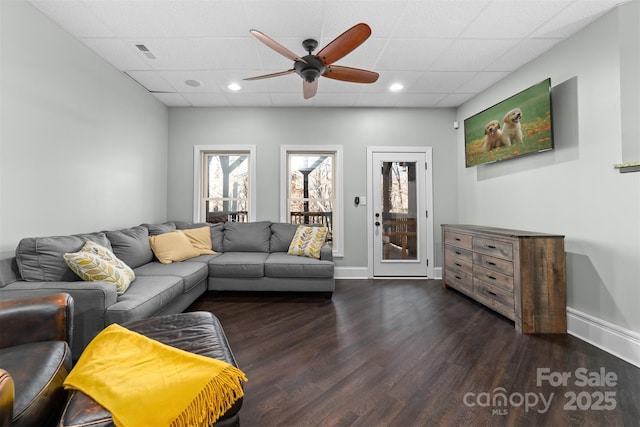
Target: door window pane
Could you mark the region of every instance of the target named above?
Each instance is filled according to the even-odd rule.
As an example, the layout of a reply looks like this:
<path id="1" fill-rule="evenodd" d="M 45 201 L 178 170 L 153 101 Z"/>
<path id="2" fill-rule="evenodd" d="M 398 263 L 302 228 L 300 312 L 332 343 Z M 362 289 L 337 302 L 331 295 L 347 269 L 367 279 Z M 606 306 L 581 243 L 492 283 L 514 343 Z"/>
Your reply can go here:
<path id="1" fill-rule="evenodd" d="M 416 224 L 417 224 L 416 162 L 381 162 L 381 205 L 383 234 L 382 239 L 382 252 L 384 260 L 398 259 L 417 260 L 417 254 Z"/>

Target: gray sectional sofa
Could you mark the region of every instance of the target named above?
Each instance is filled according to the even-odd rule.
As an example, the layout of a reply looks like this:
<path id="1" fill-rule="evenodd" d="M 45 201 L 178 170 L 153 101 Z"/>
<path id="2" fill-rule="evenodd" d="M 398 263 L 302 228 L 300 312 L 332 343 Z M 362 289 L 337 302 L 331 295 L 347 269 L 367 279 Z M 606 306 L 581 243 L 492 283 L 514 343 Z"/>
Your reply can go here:
<path id="1" fill-rule="evenodd" d="M 75 307 L 72 350 L 75 359 L 95 335 L 111 323 L 122 323 L 154 316 L 182 312 L 207 290 L 321 292 L 330 295 L 335 290 L 334 266 L 331 248 L 327 245 L 322 247 L 320 259 L 288 255 L 287 250 L 296 230 L 296 225 L 265 221 L 249 223 L 192 223 L 174 221 L 161 224 L 144 224 L 126 229 L 65 236 L 24 238 L 19 242 L 15 257 L 0 260 L 0 300 L 65 292 L 73 295 Z M 62 254 L 80 250 L 88 239 L 112 250 L 117 257 L 134 270 L 136 278 L 122 295 L 117 295 L 115 284 L 104 282 L 84 282 L 67 267 Z M 202 255 L 179 262 L 163 264 L 156 259 L 149 243 L 149 237 L 179 229 L 199 228 L 204 226 L 210 227 L 212 247 L 216 254 Z"/>

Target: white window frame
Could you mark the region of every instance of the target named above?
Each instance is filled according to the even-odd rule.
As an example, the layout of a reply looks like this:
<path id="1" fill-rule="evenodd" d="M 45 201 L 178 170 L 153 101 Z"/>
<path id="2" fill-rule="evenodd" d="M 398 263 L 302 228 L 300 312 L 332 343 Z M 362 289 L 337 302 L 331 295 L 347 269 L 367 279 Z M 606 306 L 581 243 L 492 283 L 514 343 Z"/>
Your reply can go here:
<path id="1" fill-rule="evenodd" d="M 335 159 L 334 172 L 335 181 L 333 190 L 335 195 L 335 203 L 333 216 L 334 232 L 334 238 L 333 257 L 344 257 L 344 206 L 342 194 L 343 194 L 343 146 L 339 145 L 281 145 L 280 156 L 280 222 L 289 222 L 286 216 L 288 192 L 287 186 L 288 180 L 288 165 L 287 158 L 289 153 L 300 154 L 308 154 L 329 153 L 333 154 Z"/>
<path id="2" fill-rule="evenodd" d="M 248 221 L 255 221 L 256 213 L 256 145 L 195 145 L 193 163 L 194 176 L 193 215 L 193 222 L 205 222 L 206 218 L 201 217 L 202 210 L 200 205 L 202 197 L 203 175 L 203 164 L 202 157 L 204 153 L 234 154 L 239 153 L 247 153 L 249 160 L 249 198 Z"/>

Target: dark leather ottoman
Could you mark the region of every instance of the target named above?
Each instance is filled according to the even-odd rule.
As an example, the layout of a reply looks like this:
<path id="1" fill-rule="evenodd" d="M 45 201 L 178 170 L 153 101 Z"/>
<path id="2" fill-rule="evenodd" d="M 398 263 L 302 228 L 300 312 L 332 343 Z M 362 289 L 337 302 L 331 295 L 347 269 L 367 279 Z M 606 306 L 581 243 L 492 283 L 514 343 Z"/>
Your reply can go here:
<path id="1" fill-rule="evenodd" d="M 150 318 L 122 325 L 129 329 L 168 345 L 197 354 L 221 360 L 238 367 L 221 325 L 216 317 L 208 312 L 193 312 Z M 99 427 L 114 426 L 110 413 L 92 399 L 80 391 L 72 391 L 67 400 L 59 426 L 69 427 L 76 426 L 84 426 Z M 242 405 L 242 397 L 213 425 L 217 427 L 239 426 L 239 411 Z"/>

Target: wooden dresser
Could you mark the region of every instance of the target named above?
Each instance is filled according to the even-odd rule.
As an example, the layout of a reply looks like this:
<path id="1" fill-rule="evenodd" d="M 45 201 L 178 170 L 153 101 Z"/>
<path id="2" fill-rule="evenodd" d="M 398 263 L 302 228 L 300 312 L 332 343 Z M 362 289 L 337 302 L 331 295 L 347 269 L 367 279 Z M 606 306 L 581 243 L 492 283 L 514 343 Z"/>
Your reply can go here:
<path id="1" fill-rule="evenodd" d="M 444 258 L 443 279 L 444 285 L 454 288 L 515 322 L 516 331 L 527 333 L 566 333 L 566 298 L 564 236 L 470 225 L 442 225 L 443 254 Z"/>

